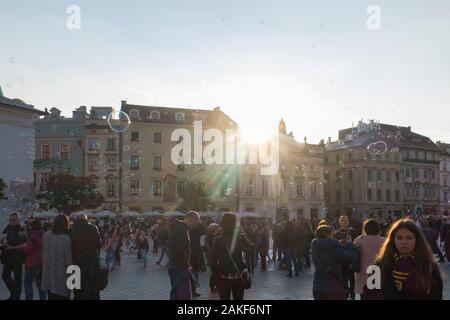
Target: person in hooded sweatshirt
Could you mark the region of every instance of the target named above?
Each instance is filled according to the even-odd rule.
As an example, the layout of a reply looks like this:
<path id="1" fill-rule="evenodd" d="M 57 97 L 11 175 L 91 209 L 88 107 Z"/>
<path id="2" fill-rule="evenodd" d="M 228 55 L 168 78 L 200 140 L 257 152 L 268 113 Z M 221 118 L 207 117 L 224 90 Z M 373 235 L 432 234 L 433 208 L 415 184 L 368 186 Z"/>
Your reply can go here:
<path id="1" fill-rule="evenodd" d="M 348 288 L 342 277 L 342 269 L 354 263 L 356 256 L 356 249 L 350 239 L 344 239 L 340 241 L 331 238 L 331 228 L 327 225 L 320 225 L 316 231 L 316 237 L 311 244 L 311 254 L 315 270 L 313 282 L 313 296 L 315 300 L 346 300 L 348 296 Z"/>

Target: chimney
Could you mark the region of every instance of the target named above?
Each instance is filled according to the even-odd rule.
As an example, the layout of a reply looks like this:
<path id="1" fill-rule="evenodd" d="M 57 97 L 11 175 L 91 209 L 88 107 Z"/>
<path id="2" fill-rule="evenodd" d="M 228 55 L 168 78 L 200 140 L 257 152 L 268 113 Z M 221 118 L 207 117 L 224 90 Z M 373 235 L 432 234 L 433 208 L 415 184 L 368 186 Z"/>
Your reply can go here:
<path id="1" fill-rule="evenodd" d="M 220 111 L 220 106 L 218 106 L 214 108 L 213 111 Z"/>
<path id="2" fill-rule="evenodd" d="M 327 143 L 329 143 L 330 145 L 331 141 L 331 137 L 328 137 Z"/>
<path id="3" fill-rule="evenodd" d="M 121 110 L 122 110 L 126 107 L 127 103 L 127 101 L 126 100 L 122 100 L 121 103 Z"/>
<path id="4" fill-rule="evenodd" d="M 1 86 L 0 87 L 0 97 L 4 97 L 4 96 Z"/>

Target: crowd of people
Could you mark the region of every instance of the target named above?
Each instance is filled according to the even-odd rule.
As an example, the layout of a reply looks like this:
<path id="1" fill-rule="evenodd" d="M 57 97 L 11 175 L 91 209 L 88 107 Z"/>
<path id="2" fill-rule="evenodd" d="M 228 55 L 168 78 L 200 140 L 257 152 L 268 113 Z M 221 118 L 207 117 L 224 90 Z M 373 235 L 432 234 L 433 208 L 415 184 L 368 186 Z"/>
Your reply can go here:
<path id="1" fill-rule="evenodd" d="M 327 299 L 342 300 L 359 298 L 367 299 L 442 299 L 442 275 L 434 254 L 438 256 L 439 262 L 450 261 L 450 221 L 448 217 L 426 216 L 399 218 L 371 218 L 364 221 L 351 219 L 344 215 L 334 219 L 329 218 L 319 221 L 296 218 L 273 224 L 266 220 L 254 218 L 238 220 L 233 213 L 225 213 L 218 219 L 201 217 L 194 211 L 189 211 L 182 220 L 164 217 L 118 217 L 102 219 L 90 219 L 82 213 L 74 214 L 69 218 L 64 214 L 50 220 L 28 218 L 22 225 L 17 212 L 10 213 L 9 223 L 3 232 L 1 256 L 3 267 L 2 278 L 11 295 L 9 299 L 20 300 L 23 284 L 26 300 L 33 300 L 33 283 L 36 287 L 38 299 L 100 299 L 99 273 L 103 268 L 110 272 L 121 267 L 121 255 L 124 251 L 136 255 L 136 259 L 142 261 L 142 267 L 146 269 L 150 250 L 158 258 L 153 262 L 167 269 L 171 285 L 170 299 L 191 299 L 199 296 L 199 272 L 210 272 L 209 288 L 212 293 L 225 300 L 243 300 L 246 287 L 250 288 L 252 275 L 255 271 L 266 272 L 268 263 L 276 264 L 276 270 L 285 270 L 287 277 L 299 276 L 302 270 L 314 267 L 313 296 L 316 300 Z M 381 290 L 375 290 L 367 287 L 367 268 L 371 265 L 378 265 L 381 271 Z M 72 290 L 67 287 L 67 268 L 71 265 L 79 265 L 81 272 L 81 288 Z"/>

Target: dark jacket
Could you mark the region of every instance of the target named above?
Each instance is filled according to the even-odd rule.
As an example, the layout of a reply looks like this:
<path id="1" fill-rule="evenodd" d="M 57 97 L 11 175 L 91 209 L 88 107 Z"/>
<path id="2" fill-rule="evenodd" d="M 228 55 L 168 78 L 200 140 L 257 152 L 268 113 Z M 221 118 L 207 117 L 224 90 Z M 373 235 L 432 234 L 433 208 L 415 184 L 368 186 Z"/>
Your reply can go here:
<path id="1" fill-rule="evenodd" d="M 257 243 L 257 248 L 260 250 L 268 250 L 269 246 L 269 233 L 264 231 L 264 229 L 260 231 Z"/>
<path id="2" fill-rule="evenodd" d="M 422 229 L 422 233 L 423 233 L 428 243 L 433 251 L 434 252 L 438 250 L 437 242 L 439 235 L 438 231 L 427 225 L 423 225 L 421 229 Z"/>
<path id="3" fill-rule="evenodd" d="M 184 222 L 176 220 L 176 221 L 172 223 L 170 227 L 168 241 L 168 245 L 169 265 L 174 267 L 178 269 L 187 269 L 190 265 L 190 254 L 191 256 L 190 241 L 189 234 L 187 225 Z"/>
<path id="4" fill-rule="evenodd" d="M 283 247 L 284 249 L 288 249 L 297 248 L 297 240 L 294 227 L 287 227 L 282 231 L 281 235 Z"/>
<path id="5" fill-rule="evenodd" d="M 27 237 L 25 229 L 18 224 L 14 226 L 9 225 L 5 228 L 3 232 L 6 236 L 5 238 L 9 246 L 17 246 L 26 243 Z M 11 249 L 7 250 L 3 250 L 2 257 L 2 263 L 6 265 L 13 266 L 24 263 L 26 257 L 24 252 L 20 249 Z"/>
<path id="6" fill-rule="evenodd" d="M 82 274 L 84 273 L 88 277 L 93 275 L 99 265 L 99 252 L 102 244 L 99 232 L 96 226 L 90 224 L 86 221 L 81 220 L 75 222 L 74 226 L 69 231 L 69 235 L 71 239 L 72 255 L 74 264 L 80 267 Z"/>
<path id="7" fill-rule="evenodd" d="M 206 234 L 206 228 L 203 224 L 199 223 L 194 229 L 189 230 L 190 244 L 191 252 L 190 261 L 191 267 L 197 272 L 200 267 L 201 247 L 201 243 L 200 239 L 202 235 Z"/>
<path id="8" fill-rule="evenodd" d="M 235 274 L 238 272 L 242 272 L 246 267 L 242 257 L 244 250 L 248 249 L 251 245 L 242 235 L 238 235 L 235 242 L 234 250 L 231 251 L 233 236 L 221 236 L 215 239 L 214 250 L 212 259 L 211 264 L 211 269 L 213 273 L 217 276 L 228 274 Z M 231 258 L 233 258 L 234 264 Z M 235 268 L 234 263 L 236 266 Z"/>
<path id="9" fill-rule="evenodd" d="M 436 263 L 432 271 L 431 283 L 431 287 L 430 292 L 420 292 L 420 289 L 417 293 L 416 292 L 417 296 L 412 296 L 408 295 L 403 291 L 398 291 L 395 284 L 394 279 L 391 272 L 386 272 L 386 278 L 382 281 L 382 290 L 375 290 L 379 295 L 373 299 L 392 300 L 443 300 L 443 282 L 440 273 L 439 267 Z M 383 280 L 383 274 L 382 277 Z"/>
<path id="10" fill-rule="evenodd" d="M 342 274 L 342 268 L 351 265 L 354 261 L 356 257 L 356 248 L 351 244 L 342 247 L 337 240 L 329 238 L 321 239 L 315 238 L 311 244 L 311 254 L 315 269 L 313 284 L 313 292 L 326 293 L 339 293 L 347 291 L 342 284 L 343 283 Z"/>

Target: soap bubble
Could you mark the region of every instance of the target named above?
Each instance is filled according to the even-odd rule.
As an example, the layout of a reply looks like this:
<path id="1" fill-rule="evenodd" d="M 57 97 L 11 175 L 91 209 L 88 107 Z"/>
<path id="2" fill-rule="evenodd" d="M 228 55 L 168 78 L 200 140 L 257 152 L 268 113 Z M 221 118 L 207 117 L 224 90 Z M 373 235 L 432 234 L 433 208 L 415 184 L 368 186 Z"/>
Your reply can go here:
<path id="1" fill-rule="evenodd" d="M 131 122 L 129 116 L 125 112 L 121 111 L 118 112 L 113 109 L 113 110 L 108 116 L 107 121 L 111 129 L 116 132 L 121 133 L 127 131 L 129 127 Z"/>
<path id="2" fill-rule="evenodd" d="M 383 141 L 377 141 L 379 142 L 371 143 L 367 148 L 368 152 L 372 155 L 379 155 L 383 154 L 387 151 L 388 147 L 386 143 Z"/>

